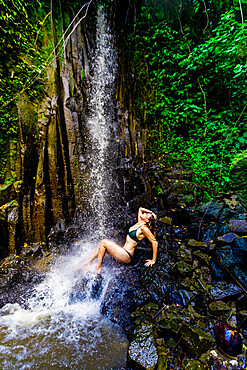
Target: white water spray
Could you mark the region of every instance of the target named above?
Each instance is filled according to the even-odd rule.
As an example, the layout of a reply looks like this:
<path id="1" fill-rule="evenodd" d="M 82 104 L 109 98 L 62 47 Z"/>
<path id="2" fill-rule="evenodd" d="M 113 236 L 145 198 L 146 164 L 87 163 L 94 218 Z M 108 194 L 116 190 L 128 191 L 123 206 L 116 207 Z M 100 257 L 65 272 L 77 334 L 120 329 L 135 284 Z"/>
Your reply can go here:
<path id="1" fill-rule="evenodd" d="M 114 272 L 106 270 L 101 281 L 93 272 L 77 271 L 81 260 L 88 254 L 88 250 L 93 246 L 83 240 L 74 244 L 74 255 L 59 257 L 52 269 L 47 275 L 45 280 L 35 288 L 33 294 L 25 303 L 25 309 L 17 304 L 7 304 L 0 311 L 0 335 L 1 339 L 0 352 L 0 369 L 48 369 L 52 368 L 89 369 L 121 369 L 126 353 L 127 342 L 120 329 L 112 324 L 100 314 L 100 307 L 109 283 Z"/>

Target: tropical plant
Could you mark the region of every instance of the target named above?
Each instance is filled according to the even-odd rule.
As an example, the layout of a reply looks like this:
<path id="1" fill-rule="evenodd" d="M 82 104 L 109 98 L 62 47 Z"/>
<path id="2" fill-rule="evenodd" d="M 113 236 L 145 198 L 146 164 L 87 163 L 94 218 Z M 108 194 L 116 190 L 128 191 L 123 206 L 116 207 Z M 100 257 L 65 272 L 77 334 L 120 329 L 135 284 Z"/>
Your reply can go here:
<path id="1" fill-rule="evenodd" d="M 136 24 L 135 33 L 130 34 L 128 40 L 129 52 L 132 57 L 137 87 L 135 98 L 136 113 L 140 119 L 148 121 L 151 125 L 150 144 L 150 152 L 168 152 L 173 157 L 181 161 L 193 171 L 195 180 L 206 185 L 211 189 L 221 190 L 228 187 L 230 180 L 228 173 L 231 160 L 238 153 L 245 149 L 247 143 L 246 122 L 247 114 L 246 77 L 247 65 L 246 61 L 247 51 L 247 41 L 246 24 L 243 19 L 239 6 L 235 8 L 226 1 L 228 7 L 221 6 L 220 11 L 213 1 L 209 2 L 207 7 L 204 1 L 204 8 L 200 7 L 201 2 L 194 1 L 195 7 L 190 11 L 194 18 L 185 20 L 183 25 L 180 17 L 178 24 L 155 15 L 151 8 L 144 8 Z M 195 17 L 200 18 L 204 14 L 204 29 L 195 28 Z"/>

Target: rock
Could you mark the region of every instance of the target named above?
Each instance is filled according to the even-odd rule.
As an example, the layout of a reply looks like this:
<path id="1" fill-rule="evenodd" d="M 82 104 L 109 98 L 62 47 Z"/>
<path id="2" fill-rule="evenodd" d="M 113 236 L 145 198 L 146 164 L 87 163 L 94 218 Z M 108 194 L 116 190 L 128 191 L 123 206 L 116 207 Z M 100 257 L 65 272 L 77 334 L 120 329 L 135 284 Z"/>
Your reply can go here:
<path id="1" fill-rule="evenodd" d="M 228 234 L 224 234 L 224 235 L 217 238 L 217 242 L 220 244 L 230 244 L 237 238 L 239 238 L 239 236 L 233 233 L 226 233 Z"/>
<path id="2" fill-rule="evenodd" d="M 235 266 L 232 272 L 233 272 L 234 276 L 235 276 L 237 281 L 244 287 L 245 291 L 247 290 L 247 276 L 242 270 L 239 266 Z"/>
<path id="3" fill-rule="evenodd" d="M 247 221 L 245 220 L 239 220 L 233 219 L 231 220 L 230 221 L 230 229 L 232 232 L 243 233 L 247 234 Z"/>
<path id="4" fill-rule="evenodd" d="M 112 279 L 108 286 L 101 304 L 101 312 L 105 315 L 113 322 L 118 324 L 124 330 L 130 329 L 131 324 L 130 317 L 130 313 L 135 311 L 137 307 L 139 302 L 138 291 L 140 288 L 137 275 L 132 274 L 132 270 L 126 270 L 125 273 L 119 275 Z M 150 299 L 150 294 L 143 300 L 147 303 Z"/>
<path id="5" fill-rule="evenodd" d="M 55 256 L 56 258 L 55 254 L 49 254 L 39 259 L 35 262 L 34 262 L 33 266 L 34 270 L 41 273 L 45 273 L 49 271 L 51 267 L 54 262 Z"/>
<path id="6" fill-rule="evenodd" d="M 227 269 L 231 268 L 231 273 L 228 270 L 228 274 L 231 274 L 232 273 L 235 266 L 236 266 L 242 270 L 243 274 L 247 274 L 247 269 L 245 261 L 247 256 L 247 243 L 245 239 L 246 238 L 241 238 L 239 237 L 234 239 L 231 245 L 223 245 L 217 248 L 217 251 L 215 251 L 217 257 L 219 262 L 222 266 L 221 268 L 226 270 L 227 272 Z"/>
<path id="7" fill-rule="evenodd" d="M 172 172 L 166 174 L 171 178 L 173 179 L 184 180 L 189 180 L 189 182 L 192 178 L 192 173 L 185 170 L 181 170 L 183 169 L 179 170 L 172 170 Z"/>
<path id="8" fill-rule="evenodd" d="M 167 225 L 170 225 L 171 227 L 172 223 L 172 218 L 165 216 L 161 218 L 158 220 Z"/>
<path id="9" fill-rule="evenodd" d="M 208 249 L 208 244 L 203 242 L 197 241 L 193 239 L 191 239 L 189 240 L 187 245 L 196 248 Z"/>
<path id="10" fill-rule="evenodd" d="M 171 271 L 174 273 L 180 273 L 182 275 L 187 275 L 191 273 L 192 273 L 193 269 L 191 265 L 188 264 L 182 260 L 177 262 L 172 266 Z"/>
<path id="11" fill-rule="evenodd" d="M 209 203 L 201 205 L 200 207 L 197 207 L 197 211 L 198 211 L 204 216 L 204 220 L 209 220 L 214 221 L 218 219 L 219 219 L 220 216 L 224 206 L 223 204 L 216 202 L 209 202 Z"/>
<path id="12" fill-rule="evenodd" d="M 173 222 L 173 224 L 181 226 L 182 225 L 183 225 L 187 226 L 191 224 L 191 219 L 189 211 L 185 206 L 179 206 L 172 210 L 171 211 L 172 218 Z M 183 200 L 185 201 L 185 199 L 183 196 Z"/>
<path id="13" fill-rule="evenodd" d="M 184 357 L 182 364 L 182 369 L 195 370 L 204 370 L 208 369 L 208 366 L 201 363 L 201 361 L 193 359 L 185 358 Z"/>
<path id="14" fill-rule="evenodd" d="M 228 297 L 230 299 L 235 300 L 238 295 L 242 294 L 242 289 L 237 285 L 235 285 L 231 283 L 218 282 L 209 288 L 209 295 L 212 300 L 220 300 Z"/>
<path id="15" fill-rule="evenodd" d="M 197 250 L 193 252 L 193 256 L 194 256 L 201 260 L 207 265 L 209 265 L 211 257 L 211 256 L 208 255 L 199 250 Z"/>
<path id="16" fill-rule="evenodd" d="M 173 359 L 169 349 L 165 346 L 165 342 L 163 338 L 160 338 L 156 340 L 157 345 L 158 357 L 158 363 L 157 370 L 168 370 L 170 366 L 168 365 L 171 364 Z"/>
<path id="17" fill-rule="evenodd" d="M 130 316 L 132 321 L 134 321 L 135 325 L 140 325 L 142 321 L 153 319 L 160 313 L 158 305 L 151 302 L 140 308 L 139 306 L 137 310 L 138 311 L 132 312 Z"/>
<path id="18" fill-rule="evenodd" d="M 217 316 L 223 314 L 221 313 L 230 312 L 232 311 L 232 305 L 229 304 L 219 300 L 220 301 L 211 302 L 209 305 L 209 307 L 212 313 Z"/>
<path id="19" fill-rule="evenodd" d="M 192 263 L 192 253 L 190 249 L 185 247 L 186 246 L 182 246 L 178 249 L 177 254 L 176 252 L 178 258 L 183 260 L 184 262 L 188 263 Z"/>
<path id="20" fill-rule="evenodd" d="M 165 318 L 159 321 L 159 325 L 158 326 L 160 331 L 166 336 L 171 335 L 172 337 L 175 333 L 176 336 L 179 332 L 183 323 L 183 319 L 177 316 L 174 316 L 168 315 L 169 318 Z"/>
<path id="21" fill-rule="evenodd" d="M 183 201 L 186 205 L 191 206 L 196 205 L 197 200 L 196 199 L 194 195 L 192 194 L 188 194 L 190 195 L 183 195 Z"/>
<path id="22" fill-rule="evenodd" d="M 184 289 L 180 289 L 178 292 L 181 298 L 182 302 L 183 305 L 187 305 L 190 302 L 194 295 L 194 292 L 189 291 Z"/>
<path id="23" fill-rule="evenodd" d="M 188 231 L 187 227 L 182 226 L 178 226 L 176 227 L 172 227 L 170 230 L 171 235 L 174 235 L 176 239 L 187 239 L 188 237 Z"/>
<path id="24" fill-rule="evenodd" d="M 7 212 L 7 219 L 9 238 L 9 250 L 10 254 L 15 254 L 17 247 L 16 242 L 17 236 L 18 230 L 17 232 L 19 220 L 19 206 L 16 200 L 15 200 L 8 203 Z"/>
<path id="25" fill-rule="evenodd" d="M 203 353 L 208 351 L 214 345 L 215 341 L 214 337 L 210 334 L 194 325 L 189 325 L 184 323 L 184 324 L 181 330 L 182 337 L 182 341 L 184 345 L 190 353 L 198 355 L 200 355 Z"/>
<path id="26" fill-rule="evenodd" d="M 218 226 L 216 223 L 214 224 L 207 225 L 206 229 L 203 233 L 202 237 L 202 241 L 206 243 L 214 243 L 215 240 L 218 235 Z"/>
<path id="27" fill-rule="evenodd" d="M 130 345 L 128 351 L 127 368 L 128 366 L 132 369 L 140 369 L 138 368 L 149 370 L 154 370 L 158 362 L 158 354 L 154 338 L 153 326 L 150 322 L 145 322 L 139 326 L 135 328 L 134 333 L 134 337 L 132 341 L 131 339 Z"/>
<path id="28" fill-rule="evenodd" d="M 233 243 L 233 249 L 239 253 L 247 253 L 247 243 L 246 238 L 240 237 L 238 238 L 236 238 Z M 245 257 L 247 256 L 243 255 L 243 259 L 245 259 Z"/>
<path id="29" fill-rule="evenodd" d="M 47 251 L 45 242 L 39 242 L 41 243 L 36 243 L 32 245 L 26 246 L 24 245 L 23 249 L 22 250 L 21 255 L 26 256 L 32 257 L 30 256 L 37 258 L 35 257 L 45 256 Z"/>
<path id="30" fill-rule="evenodd" d="M 173 192 L 177 194 L 188 195 L 193 194 L 194 188 L 194 187 L 193 183 L 187 181 L 181 180 L 172 180 L 172 184 Z"/>
<path id="31" fill-rule="evenodd" d="M 220 261 L 221 265 L 223 263 L 224 266 L 228 268 L 231 266 L 235 266 L 237 264 L 241 264 L 242 260 L 241 256 L 237 256 L 239 255 L 233 250 L 231 246 L 227 245 L 223 246 L 221 246 L 216 252 L 221 262 Z"/>
<path id="32" fill-rule="evenodd" d="M 236 356 L 242 352 L 242 339 L 236 328 L 233 327 L 225 323 L 224 323 L 219 322 L 214 325 L 214 332 L 217 343 L 220 349 L 225 353 L 230 356 Z"/>
<path id="33" fill-rule="evenodd" d="M 13 255 L 5 259 L 0 267 L 0 307 L 2 307 L 8 303 L 16 303 L 23 304 L 23 297 L 28 297 L 28 295 L 31 291 L 34 285 L 41 281 L 45 276 L 31 269 L 25 259 L 19 256 Z"/>

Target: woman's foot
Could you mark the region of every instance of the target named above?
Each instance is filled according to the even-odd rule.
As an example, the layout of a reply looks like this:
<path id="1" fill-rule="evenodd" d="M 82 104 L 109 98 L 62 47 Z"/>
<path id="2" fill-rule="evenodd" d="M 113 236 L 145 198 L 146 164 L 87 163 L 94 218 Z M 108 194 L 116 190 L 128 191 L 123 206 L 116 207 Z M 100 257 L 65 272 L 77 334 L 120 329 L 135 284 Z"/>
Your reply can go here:
<path id="1" fill-rule="evenodd" d="M 84 262 L 83 265 L 82 269 L 83 268 L 85 270 L 87 270 L 89 262 Z"/>
<path id="2" fill-rule="evenodd" d="M 99 275 L 100 277 L 101 273 L 101 266 L 98 266 L 97 264 L 96 269 L 97 275 Z"/>

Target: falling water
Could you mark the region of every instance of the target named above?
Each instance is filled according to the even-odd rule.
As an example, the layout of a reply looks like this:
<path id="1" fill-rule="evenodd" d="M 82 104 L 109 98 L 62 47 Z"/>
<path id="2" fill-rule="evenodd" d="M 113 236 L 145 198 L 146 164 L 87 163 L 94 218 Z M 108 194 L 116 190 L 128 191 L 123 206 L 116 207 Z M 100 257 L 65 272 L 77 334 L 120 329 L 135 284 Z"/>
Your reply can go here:
<path id="1" fill-rule="evenodd" d="M 110 146 L 111 131 L 114 114 L 113 100 L 114 82 L 116 71 L 116 51 L 114 47 L 113 40 L 103 9 L 99 7 L 97 22 L 96 45 L 97 45 L 94 56 L 92 76 L 93 75 L 90 97 L 90 117 L 88 124 L 92 149 L 89 166 L 90 170 L 89 185 L 90 189 L 89 204 L 91 214 L 93 218 L 94 234 L 97 229 L 97 236 L 103 238 L 107 225 L 107 218 L 109 207 L 111 203 L 112 185 L 112 169 L 114 165 L 114 155 L 111 147 L 111 156 L 110 161 L 108 157 L 110 151 L 109 144 Z"/>
<path id="2" fill-rule="evenodd" d="M 127 341 L 120 328 L 109 322 L 101 313 L 101 305 L 110 281 L 116 272 L 113 267 L 105 267 L 103 271 L 103 277 L 99 278 L 95 273 L 95 262 L 91 266 L 91 271 L 81 269 L 83 262 L 95 247 L 90 234 L 85 239 L 77 242 L 72 246 L 73 254 L 59 257 L 47 274 L 45 280 L 35 288 L 31 298 L 24 300 L 23 306 L 16 304 L 8 304 L 0 310 L 0 368 L 7 369 L 57 369 L 61 368 L 93 370 L 98 369 L 122 369 L 125 363 L 127 348 Z M 93 230 L 98 239 L 102 236 L 107 223 L 107 216 L 108 204 L 112 201 L 109 196 L 112 182 L 112 175 L 107 156 L 111 139 L 110 127 L 112 122 L 113 112 L 112 98 L 116 60 L 112 37 L 103 10 L 99 8 L 97 20 L 97 45 L 93 65 L 93 84 L 90 95 L 90 111 L 89 126 L 92 154 L 89 166 L 90 170 L 89 183 L 90 192 L 89 209 L 93 216 Z"/>

